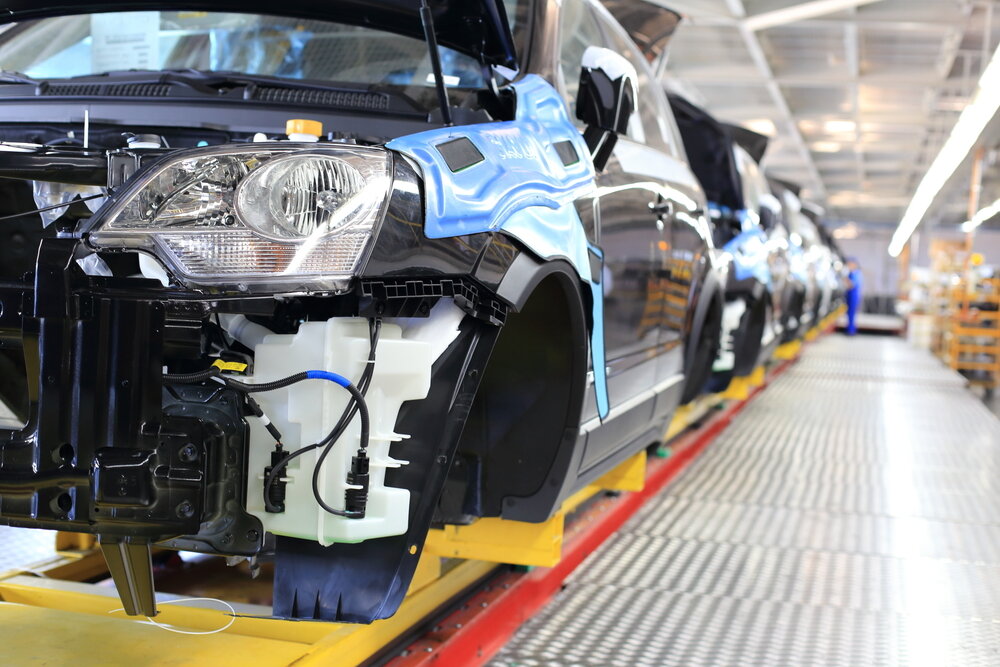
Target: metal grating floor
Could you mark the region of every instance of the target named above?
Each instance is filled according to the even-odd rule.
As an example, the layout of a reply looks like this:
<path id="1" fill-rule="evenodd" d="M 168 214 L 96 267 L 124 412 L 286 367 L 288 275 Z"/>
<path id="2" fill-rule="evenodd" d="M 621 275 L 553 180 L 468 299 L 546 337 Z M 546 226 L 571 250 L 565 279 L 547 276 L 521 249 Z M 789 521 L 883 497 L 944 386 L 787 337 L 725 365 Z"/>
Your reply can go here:
<path id="1" fill-rule="evenodd" d="M 497 666 L 646 665 L 1000 665 L 1000 421 L 964 387 L 962 379 L 926 353 L 898 339 L 829 336 L 805 349 L 803 358 L 751 403 L 690 467 L 577 569 L 564 590 L 538 615 L 526 623 L 490 664 Z"/>
<path id="2" fill-rule="evenodd" d="M 0 526 L 0 573 L 12 570 L 27 569 L 46 558 L 51 557 L 55 552 L 55 533 L 48 530 L 41 530 Z"/>

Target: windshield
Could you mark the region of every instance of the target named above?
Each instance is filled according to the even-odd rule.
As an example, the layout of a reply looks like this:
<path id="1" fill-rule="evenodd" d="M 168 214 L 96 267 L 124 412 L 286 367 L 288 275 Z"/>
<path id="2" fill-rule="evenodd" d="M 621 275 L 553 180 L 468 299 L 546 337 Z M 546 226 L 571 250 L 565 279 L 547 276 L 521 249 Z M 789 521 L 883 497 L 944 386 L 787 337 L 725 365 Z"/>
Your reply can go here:
<path id="1" fill-rule="evenodd" d="M 10 25 L 0 35 L 0 69 L 22 73 L 34 79 L 68 78 L 124 70 L 165 70 L 188 69 L 229 72 L 326 82 L 431 87 L 435 84 L 425 41 L 373 29 L 328 22 L 255 14 L 194 11 L 143 11 L 84 14 L 32 20 Z M 446 85 L 455 88 L 480 88 L 484 85 L 482 68 L 476 60 L 448 48 L 440 47 L 443 75 Z"/>

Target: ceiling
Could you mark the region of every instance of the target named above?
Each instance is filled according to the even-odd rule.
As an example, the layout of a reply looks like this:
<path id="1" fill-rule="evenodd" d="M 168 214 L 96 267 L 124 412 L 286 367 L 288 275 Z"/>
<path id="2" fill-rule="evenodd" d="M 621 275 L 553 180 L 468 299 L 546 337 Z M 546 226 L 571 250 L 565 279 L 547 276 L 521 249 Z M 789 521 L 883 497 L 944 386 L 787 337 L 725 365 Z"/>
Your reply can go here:
<path id="1" fill-rule="evenodd" d="M 738 123 L 773 136 L 764 164 L 770 173 L 803 185 L 805 196 L 826 206 L 829 221 L 897 225 L 914 191 L 976 87 L 978 76 L 1000 41 L 1000 1 L 975 0 L 655 0 L 682 13 L 686 18 L 672 41 L 666 76 L 667 87 L 706 107 L 721 120 Z M 966 179 L 955 178 L 931 214 L 938 219 L 964 221 Z"/>

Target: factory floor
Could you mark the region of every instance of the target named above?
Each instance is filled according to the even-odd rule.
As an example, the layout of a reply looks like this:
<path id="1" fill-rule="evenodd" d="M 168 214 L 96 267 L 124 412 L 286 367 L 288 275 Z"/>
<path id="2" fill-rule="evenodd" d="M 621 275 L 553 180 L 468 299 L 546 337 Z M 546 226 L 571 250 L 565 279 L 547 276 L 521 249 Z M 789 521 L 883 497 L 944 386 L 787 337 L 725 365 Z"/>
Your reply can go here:
<path id="1" fill-rule="evenodd" d="M 746 408 L 697 461 L 581 565 L 555 600 L 521 629 L 490 664 L 505 667 L 536 665 L 1000 665 L 1000 420 L 963 386 L 965 381 L 927 353 L 897 338 L 831 335 L 805 349 L 802 359 Z"/>

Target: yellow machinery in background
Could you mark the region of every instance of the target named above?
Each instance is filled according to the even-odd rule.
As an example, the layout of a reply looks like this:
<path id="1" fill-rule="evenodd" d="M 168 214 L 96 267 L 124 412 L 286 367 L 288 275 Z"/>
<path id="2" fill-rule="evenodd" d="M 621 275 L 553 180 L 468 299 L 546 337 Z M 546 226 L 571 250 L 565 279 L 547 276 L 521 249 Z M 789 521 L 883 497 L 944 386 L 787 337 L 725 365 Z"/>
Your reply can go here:
<path id="1" fill-rule="evenodd" d="M 966 376 L 971 384 L 983 387 L 991 391 L 1000 386 L 1000 279 L 975 280 L 967 276 L 950 290 L 948 326 L 944 337 L 944 358 L 950 367 Z"/>

